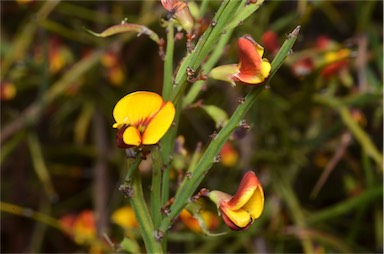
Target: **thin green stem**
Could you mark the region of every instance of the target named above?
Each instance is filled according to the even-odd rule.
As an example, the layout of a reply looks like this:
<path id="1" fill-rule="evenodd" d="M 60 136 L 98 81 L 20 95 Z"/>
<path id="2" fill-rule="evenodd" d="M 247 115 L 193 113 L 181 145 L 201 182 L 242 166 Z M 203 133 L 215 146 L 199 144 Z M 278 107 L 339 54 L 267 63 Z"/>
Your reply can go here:
<path id="1" fill-rule="evenodd" d="M 308 224 L 313 224 L 320 223 L 327 220 L 340 216 L 356 208 L 361 206 L 365 206 L 369 204 L 383 196 L 383 187 L 382 185 L 370 189 L 355 197 L 349 199 L 345 201 L 331 207 L 321 210 L 310 216 L 306 220 Z"/>
<path id="2" fill-rule="evenodd" d="M 210 26 L 207 30 L 201 37 L 192 53 L 187 56 L 182 63 L 176 76 L 175 81 L 176 86 L 174 87 L 171 99 L 175 102 L 179 101 L 183 94 L 187 84 L 187 70 L 188 68 L 194 71 L 200 66 L 204 59 L 213 48 L 218 40 L 219 36 L 228 31 L 224 29 L 239 3 L 239 1 L 231 0 L 225 0 L 222 4 L 212 21 Z"/>
<path id="3" fill-rule="evenodd" d="M 209 73 L 221 56 L 224 48 L 228 42 L 232 34 L 233 30 L 234 29 L 230 29 L 227 33 L 220 37 L 219 41 L 216 46 L 206 63 L 203 64 L 202 70 L 205 74 Z M 196 99 L 200 92 L 202 87 L 205 83 L 205 82 L 206 81 L 202 80 L 194 83 L 191 87 L 186 95 L 183 99 L 183 108 L 184 108 L 190 104 Z"/>
<path id="4" fill-rule="evenodd" d="M 41 147 L 39 142 L 35 134 L 33 133 L 29 133 L 28 136 L 28 142 L 30 150 L 32 162 L 33 162 L 34 169 L 38 177 L 42 184 L 48 198 L 51 202 L 57 198 L 57 195 L 52 183 L 48 169 L 43 156 Z"/>
<path id="5" fill-rule="evenodd" d="M 151 196 L 151 215 L 153 219 L 153 223 L 155 228 L 158 228 L 162 218 L 161 215 L 161 185 L 162 177 L 161 179 L 162 173 L 161 175 L 162 162 L 160 153 L 158 148 L 157 148 L 152 151 L 152 160 L 153 164 L 152 171 L 152 175 Z"/>
<path id="6" fill-rule="evenodd" d="M 173 82 L 173 67 L 174 45 L 174 25 L 172 21 L 169 21 L 167 28 L 167 40 L 166 51 L 164 61 L 164 70 L 163 85 L 163 89 L 162 96 L 165 101 L 169 100 L 172 92 Z"/>
<path id="7" fill-rule="evenodd" d="M 353 118 L 347 106 L 346 106 L 340 101 L 336 98 L 333 98 L 328 96 L 314 95 L 314 101 L 330 107 L 335 109 L 340 115 L 342 120 L 354 136 L 359 142 L 362 147 L 371 158 L 375 161 L 378 166 L 378 170 L 383 170 L 382 165 L 383 167 L 383 160 L 382 155 L 377 149 L 367 134 L 358 124 Z"/>
<path id="8" fill-rule="evenodd" d="M 288 206 L 292 216 L 295 223 L 299 229 L 306 229 L 306 224 L 305 217 L 303 213 L 302 209 L 291 187 L 287 181 L 280 177 L 276 174 L 274 185 Z M 309 237 L 301 236 L 300 238 L 303 249 L 306 253 L 314 253 L 314 248 L 313 243 Z"/>
<path id="9" fill-rule="evenodd" d="M 135 213 L 141 232 L 142 237 L 147 251 L 149 253 L 163 253 L 161 245 L 159 241 L 155 239 L 155 232 L 151 216 L 148 210 L 143 194 L 141 176 L 138 167 L 142 159 L 139 156 L 133 163 L 129 170 L 133 172 L 133 173 L 127 176 L 126 180 L 130 181 L 132 190 L 130 197 L 130 202 L 133 209 Z M 127 182 L 124 184 L 128 184 Z"/>

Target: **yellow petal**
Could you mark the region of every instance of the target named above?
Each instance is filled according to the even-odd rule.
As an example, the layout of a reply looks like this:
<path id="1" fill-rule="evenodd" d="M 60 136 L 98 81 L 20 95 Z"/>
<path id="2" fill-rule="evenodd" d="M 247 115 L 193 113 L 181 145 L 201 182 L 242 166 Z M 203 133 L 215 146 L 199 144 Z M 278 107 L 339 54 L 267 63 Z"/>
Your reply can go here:
<path id="1" fill-rule="evenodd" d="M 133 126 L 130 126 L 124 131 L 123 136 L 123 140 L 125 144 L 130 145 L 139 146 L 142 142 L 140 133 L 137 128 Z"/>
<path id="2" fill-rule="evenodd" d="M 242 208 L 248 212 L 253 220 L 257 219 L 262 214 L 264 206 L 264 194 L 261 185 L 258 186 L 258 187 L 251 198 L 248 201 Z"/>
<path id="3" fill-rule="evenodd" d="M 260 57 L 262 57 L 264 53 L 264 49 L 260 44 L 256 43 L 255 48 L 256 46 L 256 51 L 257 51 Z"/>
<path id="4" fill-rule="evenodd" d="M 114 211 L 111 217 L 111 220 L 118 225 L 124 228 L 134 228 L 138 226 L 138 225 L 135 214 L 131 206 L 124 206 Z"/>
<path id="5" fill-rule="evenodd" d="M 271 69 L 271 65 L 267 59 L 265 57 L 262 61 L 261 69 L 261 73 L 264 78 L 268 77 L 270 73 Z"/>
<path id="6" fill-rule="evenodd" d="M 234 210 L 231 209 L 223 202 L 221 206 L 220 205 L 221 212 L 225 214 L 235 225 L 241 228 L 243 228 L 247 226 L 251 221 L 251 219 L 250 214 L 246 211 L 242 209 Z"/>
<path id="7" fill-rule="evenodd" d="M 175 109 L 172 103 L 169 101 L 163 106 L 151 120 L 145 129 L 143 133 L 142 142 L 145 146 L 146 145 L 156 144 L 168 130 L 172 123 L 175 115 Z"/>
<path id="8" fill-rule="evenodd" d="M 160 95 L 152 92 L 142 91 L 137 91 L 139 92 L 134 92 L 127 95 L 118 101 L 113 111 L 113 115 L 115 119 L 116 123 L 113 127 L 118 127 L 124 124 L 131 125 L 135 125 L 139 122 L 147 118 L 151 118 L 161 107 L 163 103 L 163 100 Z"/>

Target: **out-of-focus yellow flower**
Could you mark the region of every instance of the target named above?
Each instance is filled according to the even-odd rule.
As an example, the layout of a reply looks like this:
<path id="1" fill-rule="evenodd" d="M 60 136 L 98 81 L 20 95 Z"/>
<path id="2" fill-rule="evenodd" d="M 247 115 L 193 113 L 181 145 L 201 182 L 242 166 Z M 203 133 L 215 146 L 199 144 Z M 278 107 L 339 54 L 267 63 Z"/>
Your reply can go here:
<path id="1" fill-rule="evenodd" d="M 228 167 L 232 167 L 237 163 L 239 155 L 231 143 L 228 142 L 223 145 L 223 146 L 220 153 L 220 162 L 223 166 Z"/>
<path id="2" fill-rule="evenodd" d="M 135 214 L 131 206 L 125 206 L 116 210 L 112 213 L 111 220 L 116 224 L 120 226 L 125 229 L 133 228 L 137 228 L 138 226 L 138 222 L 137 222 Z"/>
<path id="3" fill-rule="evenodd" d="M 264 48 L 260 45 L 249 35 L 244 35 L 238 39 L 239 60 L 239 64 L 232 64 L 219 66 L 212 69 L 208 76 L 214 79 L 226 81 L 230 83 L 234 86 L 236 85 L 235 82 L 239 81 L 247 85 L 256 85 L 262 83 L 269 75 L 271 70 L 271 66 L 269 62 L 266 58 L 262 58 L 264 52 Z"/>
<path id="4" fill-rule="evenodd" d="M 6 101 L 11 100 L 15 97 L 17 92 L 16 87 L 14 84 L 8 81 L 2 81 L 0 87 L 0 100 L 2 101 Z"/>
<path id="5" fill-rule="evenodd" d="M 253 223 L 255 219 L 259 218 L 264 208 L 264 194 L 263 189 L 253 171 L 248 171 L 243 177 L 236 193 L 234 196 L 228 194 L 217 190 L 211 191 L 206 194 L 205 195 L 213 201 L 218 207 L 224 221 L 231 230 L 242 230 L 248 228 Z"/>
<path id="6" fill-rule="evenodd" d="M 118 86 L 122 85 L 125 79 L 125 74 L 120 60 L 118 56 L 115 52 L 107 52 L 102 56 L 101 61 L 102 65 L 107 69 L 106 74 L 108 79 L 112 85 L 117 86 Z"/>
<path id="7" fill-rule="evenodd" d="M 201 226 L 200 223 L 203 223 L 205 228 L 209 230 L 213 230 L 217 228 L 218 224 L 218 220 L 217 215 L 216 215 L 209 211 L 205 210 L 203 210 L 199 211 L 198 216 L 200 216 L 201 221 L 200 221 L 196 218 L 189 212 L 185 209 L 184 208 L 180 214 L 180 218 L 181 220 L 188 228 L 196 233 L 200 233 L 203 231 Z"/>
<path id="8" fill-rule="evenodd" d="M 172 101 L 164 102 L 161 96 L 153 92 L 139 91 L 127 95 L 118 101 L 113 111 L 113 115 L 116 122 L 113 127 L 118 129 L 116 140 L 117 146 L 121 148 L 127 148 L 144 145 L 152 145 L 158 143 L 158 142 L 168 130 L 172 123 L 175 115 L 175 109 Z"/>

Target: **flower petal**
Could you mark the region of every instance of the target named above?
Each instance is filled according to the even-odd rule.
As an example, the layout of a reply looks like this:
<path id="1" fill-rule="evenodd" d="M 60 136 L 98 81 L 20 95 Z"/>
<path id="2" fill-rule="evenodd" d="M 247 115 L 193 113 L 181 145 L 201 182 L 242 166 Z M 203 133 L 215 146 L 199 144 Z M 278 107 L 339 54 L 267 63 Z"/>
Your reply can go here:
<path id="1" fill-rule="evenodd" d="M 222 213 L 223 214 L 234 224 L 239 227 L 242 228 L 246 227 L 252 220 L 249 213 L 246 211 L 242 209 L 234 210 L 230 208 L 226 202 L 222 202 L 220 205 L 220 209 Z M 229 227 L 230 225 L 224 220 Z"/>
<path id="2" fill-rule="evenodd" d="M 242 208 L 248 212 L 253 220 L 257 219 L 262 214 L 264 206 L 264 193 L 261 185 L 259 183 L 257 187 L 257 188 L 252 196 L 248 201 Z"/>
<path id="3" fill-rule="evenodd" d="M 260 70 L 261 66 L 262 59 L 262 55 L 259 54 L 259 52 L 263 53 L 263 48 L 253 40 L 251 36 L 247 35 L 244 36 L 239 38 L 238 41 L 239 59 L 239 63 L 240 71 L 243 72 L 252 73 L 256 73 Z"/>
<path id="4" fill-rule="evenodd" d="M 171 125 L 173 121 L 175 114 L 175 109 L 173 105 L 169 100 L 153 117 L 150 121 L 145 130 L 143 133 L 142 143 L 145 145 L 156 144 L 163 136 L 167 131 Z"/>
<path id="5" fill-rule="evenodd" d="M 228 203 L 228 205 L 231 209 L 236 210 L 237 210 L 243 207 L 250 199 L 254 193 L 259 183 L 257 178 L 254 172 L 252 171 L 248 171 L 243 177 L 236 193 Z"/>
<path id="6" fill-rule="evenodd" d="M 240 73 L 234 76 L 242 82 L 248 84 L 257 84 L 263 82 L 269 75 L 271 67 L 267 59 L 262 59 L 264 48 L 253 40 L 251 36 L 246 35 L 238 39 L 239 55 L 239 65 Z"/>
<path id="7" fill-rule="evenodd" d="M 142 143 L 142 139 L 139 131 L 136 127 L 132 126 L 128 126 L 130 127 L 126 128 L 123 134 L 123 140 L 126 145 L 129 145 L 138 146 Z"/>
<path id="8" fill-rule="evenodd" d="M 116 122 L 113 126 L 115 128 L 120 128 L 123 124 L 130 125 L 137 125 L 139 122 L 151 117 L 158 112 L 161 107 L 162 107 L 163 101 L 162 97 L 156 93 L 144 91 L 137 91 L 139 92 L 134 92 L 127 95 L 118 101 L 113 111 L 113 115 Z"/>

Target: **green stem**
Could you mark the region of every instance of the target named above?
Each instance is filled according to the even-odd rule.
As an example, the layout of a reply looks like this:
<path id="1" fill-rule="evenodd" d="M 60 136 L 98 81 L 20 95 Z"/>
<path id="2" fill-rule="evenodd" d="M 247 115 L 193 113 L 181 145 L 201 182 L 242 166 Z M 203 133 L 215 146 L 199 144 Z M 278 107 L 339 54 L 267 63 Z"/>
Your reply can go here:
<path id="1" fill-rule="evenodd" d="M 306 224 L 305 217 L 303 213 L 302 209 L 291 187 L 287 181 L 280 177 L 276 175 L 274 185 L 287 204 L 292 216 L 295 223 L 299 229 L 306 229 Z M 314 253 L 313 244 L 310 238 L 302 236 L 300 238 L 303 249 L 305 253 Z"/>
<path id="2" fill-rule="evenodd" d="M 199 67 L 205 58 L 215 45 L 220 35 L 228 31 L 224 29 L 236 8 L 240 2 L 235 0 L 226 0 L 221 5 L 212 21 L 210 26 L 204 34 L 200 38 L 195 48 L 191 54 L 187 55 L 182 63 L 176 76 L 175 81 L 176 86 L 174 87 L 171 99 L 176 103 L 176 102 L 180 100 L 186 87 L 187 83 L 187 68 L 195 70 Z"/>
<path id="3" fill-rule="evenodd" d="M 306 220 L 308 224 L 313 224 L 320 223 L 327 220 L 340 216 L 356 208 L 361 206 L 365 206 L 383 196 L 383 186 L 379 186 L 370 189 L 355 197 L 349 199 L 345 201 L 331 207 L 321 210 L 310 216 Z"/>
<path id="4" fill-rule="evenodd" d="M 162 218 L 161 215 L 161 179 L 162 173 L 161 175 L 162 162 L 158 147 L 151 153 L 152 155 L 152 160 L 153 164 L 152 171 L 152 175 L 151 196 L 151 215 L 153 219 L 153 223 L 155 228 L 158 228 Z"/>
<path id="5" fill-rule="evenodd" d="M 145 201 L 143 192 L 142 187 L 141 177 L 139 172 L 138 167 L 142 159 L 138 157 L 133 163 L 129 170 L 134 172 L 127 178 L 131 180 L 132 184 L 132 190 L 133 192 L 130 198 L 130 202 L 133 209 L 135 213 L 141 232 L 142 237 L 147 251 L 149 253 L 163 253 L 161 245 L 159 241 L 155 239 L 155 232 L 152 220 Z"/>
<path id="6" fill-rule="evenodd" d="M 41 182 L 44 189 L 49 200 L 52 201 L 56 199 L 57 195 L 52 183 L 48 169 L 43 156 L 41 147 L 39 142 L 35 134 L 31 132 L 28 136 L 28 140 L 29 148 L 31 155 L 32 162 L 36 173 L 38 177 Z"/>
<path id="7" fill-rule="evenodd" d="M 163 91 L 162 96 L 165 101 L 169 100 L 172 92 L 173 84 L 173 67 L 174 45 L 174 25 L 172 21 L 169 21 L 167 28 L 167 40 L 166 51 L 164 61 L 164 68 L 163 87 Z"/>
<path id="8" fill-rule="evenodd" d="M 263 86 L 258 86 L 253 88 L 249 94 L 245 97 L 244 102 L 241 103 L 228 121 L 226 125 L 223 127 L 210 144 L 193 171 L 191 178 L 185 177 L 177 191 L 175 197 L 175 201 L 170 208 L 171 211 L 169 215 L 163 219 L 159 229 L 162 232 L 166 232 L 173 221 L 187 203 L 189 198 L 197 188 L 211 167 L 217 160 L 217 156 L 221 148 L 235 129 L 240 126 L 242 120 L 253 104 L 259 94 L 264 88 Z M 272 67 L 271 74 L 276 72 L 277 68 L 281 66 L 281 61 L 285 59 L 292 47 L 298 35 L 299 27 L 297 27 L 288 37 L 273 61 L 271 62 Z"/>
<path id="9" fill-rule="evenodd" d="M 233 30 L 234 29 L 231 29 L 224 35 L 220 38 L 215 48 L 206 63 L 203 64 L 202 70 L 205 74 L 209 73 L 221 56 L 224 48 L 228 42 L 232 34 Z M 202 87 L 205 83 L 205 82 L 206 81 L 202 80 L 194 83 L 191 87 L 186 95 L 183 99 L 183 108 L 184 108 L 194 102 L 195 98 L 196 99 L 200 92 Z"/>
<path id="10" fill-rule="evenodd" d="M 327 96 L 315 95 L 314 97 L 314 101 L 333 108 L 339 113 L 345 125 L 346 125 L 353 135 L 358 141 L 362 147 L 366 152 L 377 164 L 379 169 L 382 170 L 383 161 L 382 154 L 378 151 L 373 143 L 367 134 L 358 124 L 353 118 L 347 106 L 341 103 L 338 99 Z"/>

